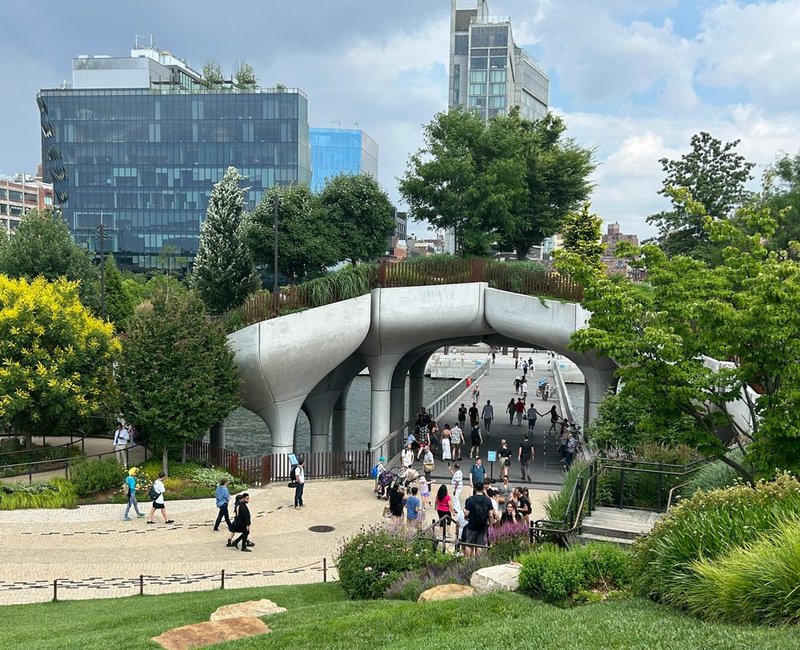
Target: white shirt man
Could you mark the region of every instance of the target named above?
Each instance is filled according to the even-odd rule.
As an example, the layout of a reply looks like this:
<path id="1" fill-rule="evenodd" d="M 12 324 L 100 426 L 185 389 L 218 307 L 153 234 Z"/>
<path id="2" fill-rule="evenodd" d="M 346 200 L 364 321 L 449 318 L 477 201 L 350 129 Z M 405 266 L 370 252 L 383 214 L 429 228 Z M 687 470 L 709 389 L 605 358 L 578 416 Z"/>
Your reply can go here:
<path id="1" fill-rule="evenodd" d="M 113 443 L 118 463 L 126 467 L 126 455 L 125 451 L 128 445 L 129 439 L 129 431 L 120 422 L 114 434 Z"/>

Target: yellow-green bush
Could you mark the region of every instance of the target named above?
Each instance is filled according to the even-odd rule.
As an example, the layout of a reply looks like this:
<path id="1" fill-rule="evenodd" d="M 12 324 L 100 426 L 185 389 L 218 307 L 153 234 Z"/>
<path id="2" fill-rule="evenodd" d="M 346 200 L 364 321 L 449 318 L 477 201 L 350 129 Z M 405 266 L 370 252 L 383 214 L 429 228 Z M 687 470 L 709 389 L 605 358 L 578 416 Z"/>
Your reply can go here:
<path id="1" fill-rule="evenodd" d="M 29 485 L 20 483 L 7 483 L 0 485 L 0 510 L 69 508 L 77 506 L 77 495 L 73 483 L 65 479 L 56 478 L 46 483 L 35 482 Z"/>

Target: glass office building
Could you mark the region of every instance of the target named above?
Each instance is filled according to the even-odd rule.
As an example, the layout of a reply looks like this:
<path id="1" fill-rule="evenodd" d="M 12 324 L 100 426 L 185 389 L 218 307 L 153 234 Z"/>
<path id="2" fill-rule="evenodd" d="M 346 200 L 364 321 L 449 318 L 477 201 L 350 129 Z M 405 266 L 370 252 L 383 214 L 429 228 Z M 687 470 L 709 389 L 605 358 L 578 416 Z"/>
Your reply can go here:
<path id="1" fill-rule="evenodd" d="M 378 144 L 360 129 L 318 128 L 310 128 L 313 176 L 311 186 L 314 191 L 320 191 L 324 186 L 327 179 L 342 173 L 351 174 L 368 173 L 378 179 Z"/>
<path id="2" fill-rule="evenodd" d="M 451 0 L 449 107 L 461 106 L 477 112 L 485 119 L 505 114 L 514 106 L 518 106 L 523 117 L 533 120 L 544 117 L 547 113 L 549 97 L 549 79 L 531 56 L 514 43 L 510 18 L 490 16 L 486 0 Z"/>
<path id="3" fill-rule="evenodd" d="M 40 91 L 37 97 L 41 120 L 44 179 L 53 183 L 56 206 L 60 207 L 77 243 L 96 249 L 96 227 L 103 221 L 109 240 L 106 244 L 123 268 L 146 269 L 159 266 L 165 251 L 188 262 L 198 248 L 200 230 L 213 184 L 220 180 L 228 166 L 235 166 L 246 178 L 248 208 L 254 207 L 264 190 L 274 185 L 312 182 L 307 97 L 297 89 L 238 88 L 228 81 L 208 89 L 199 74 L 167 52 L 136 47 L 129 58 L 79 57 L 73 61 L 73 86 Z"/>

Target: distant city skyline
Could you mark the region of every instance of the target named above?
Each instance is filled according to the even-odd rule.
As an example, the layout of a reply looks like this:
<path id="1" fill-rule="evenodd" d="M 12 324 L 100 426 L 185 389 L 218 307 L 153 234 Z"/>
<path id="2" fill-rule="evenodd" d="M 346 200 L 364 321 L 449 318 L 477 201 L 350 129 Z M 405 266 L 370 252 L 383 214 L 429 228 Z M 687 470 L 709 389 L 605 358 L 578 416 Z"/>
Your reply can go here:
<path id="1" fill-rule="evenodd" d="M 654 231 L 643 219 L 669 205 L 657 192 L 663 175 L 658 158 L 677 158 L 688 150 L 690 135 L 704 130 L 725 141 L 741 139 L 738 151 L 757 164 L 756 177 L 781 153 L 795 154 L 800 148 L 800 116 L 795 109 L 800 70 L 796 65 L 800 1 L 671 0 L 596 2 L 585 0 L 490 0 L 492 14 L 512 17 L 515 41 L 534 55 L 550 78 L 550 107 L 566 119 L 569 134 L 584 146 L 596 148 L 598 162 L 591 208 L 607 222 L 619 222 L 623 231 L 649 237 Z M 386 3 L 352 0 L 345 9 L 338 3 L 321 2 L 264 4 L 245 0 L 236 6 L 237 15 L 223 21 L 217 3 L 181 0 L 157 8 L 145 3 L 114 3 L 98 13 L 94 2 L 79 0 L 66 4 L 45 0 L 32 13 L 30 3 L 13 0 L 4 3 L 4 24 L 15 26 L 4 34 L 4 53 L 0 76 L 6 97 L 0 108 L 0 175 L 34 171 L 41 161 L 35 91 L 69 80 L 71 58 L 81 54 L 125 55 L 138 35 L 188 60 L 196 70 L 212 57 L 230 74 L 239 60 L 251 63 L 264 86 L 280 82 L 308 93 L 311 125 L 364 129 L 380 145 L 380 180 L 392 199 L 398 201 L 396 177 L 403 174 L 408 157 L 422 144 L 422 126 L 448 104 L 449 2 L 424 0 Z M 411 223 L 408 231 L 421 234 L 425 227 Z"/>

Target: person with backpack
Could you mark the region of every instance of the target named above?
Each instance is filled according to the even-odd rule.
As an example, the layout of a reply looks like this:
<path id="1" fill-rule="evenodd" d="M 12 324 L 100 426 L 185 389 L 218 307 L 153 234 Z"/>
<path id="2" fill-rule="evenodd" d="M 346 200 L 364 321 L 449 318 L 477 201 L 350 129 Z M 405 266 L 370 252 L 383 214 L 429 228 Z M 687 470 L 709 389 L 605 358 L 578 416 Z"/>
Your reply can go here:
<path id="1" fill-rule="evenodd" d="M 507 405 L 506 410 L 509 416 L 509 425 L 513 425 L 513 421 L 516 411 L 516 404 L 514 398 L 511 398 Z"/>
<path id="2" fill-rule="evenodd" d="M 132 506 L 133 507 L 138 517 L 145 517 L 145 514 L 139 511 L 138 504 L 136 497 L 136 475 L 138 472 L 138 467 L 131 467 L 125 480 L 125 487 L 127 492 L 128 502 L 124 514 L 123 521 L 130 521 L 129 513 Z"/>
<path id="3" fill-rule="evenodd" d="M 163 479 L 166 478 L 166 473 L 161 471 L 150 490 L 149 497 L 152 501 L 152 505 L 151 510 L 147 519 L 147 524 L 155 524 L 153 517 L 157 509 L 160 511 L 166 524 L 174 523 L 174 520 L 168 518 L 164 497 L 165 489 Z"/>
<path id="4" fill-rule="evenodd" d="M 487 433 L 487 437 L 490 432 L 492 420 L 494 419 L 494 408 L 488 399 L 486 403 L 483 407 L 481 415 L 484 423 L 484 428 Z"/>
<path id="5" fill-rule="evenodd" d="M 458 419 L 458 426 L 463 430 L 465 430 L 465 424 L 467 416 L 468 410 L 464 403 L 461 404 L 458 410 L 457 421 Z"/>
<path id="6" fill-rule="evenodd" d="M 471 446 L 470 457 L 474 457 L 477 458 L 480 454 L 480 447 L 483 441 L 480 429 L 476 424 L 472 429 L 471 434 Z"/>
<path id="7" fill-rule="evenodd" d="M 492 502 L 484 493 L 484 484 L 479 482 L 474 485 L 474 494 L 467 499 L 464 508 L 464 513 L 467 519 L 464 541 L 468 544 L 473 544 L 482 546 L 486 544 L 488 529 L 494 522 L 494 511 Z M 465 556 L 473 556 L 477 550 L 471 546 L 465 546 Z"/>
<path id="8" fill-rule="evenodd" d="M 240 498 L 235 519 L 231 527 L 231 531 L 240 533 L 239 537 L 234 541 L 228 541 L 227 546 L 239 550 L 238 543 L 242 544 L 241 552 L 251 552 L 249 547 L 255 545 L 248 540 L 251 523 L 251 517 L 248 506 L 250 498 L 248 493 L 243 493 Z"/>
<path id="9" fill-rule="evenodd" d="M 220 481 L 215 491 L 215 500 L 218 511 L 217 517 L 213 527 L 213 532 L 218 532 L 221 521 L 224 517 L 227 526 L 231 527 L 231 520 L 229 515 L 228 508 L 230 497 L 230 492 L 228 486 L 227 488 L 228 479 L 223 477 Z"/>
<path id="10" fill-rule="evenodd" d="M 305 477 L 304 468 L 305 460 L 302 456 L 298 461 L 298 465 L 294 469 L 294 473 L 292 480 L 296 483 L 295 488 L 294 505 L 295 509 L 304 508 L 303 497 L 305 482 Z"/>
<path id="11" fill-rule="evenodd" d="M 477 484 L 485 484 L 486 472 L 486 468 L 482 465 L 482 461 L 480 457 L 476 457 L 473 465 L 470 470 L 470 482 L 474 491 Z"/>

